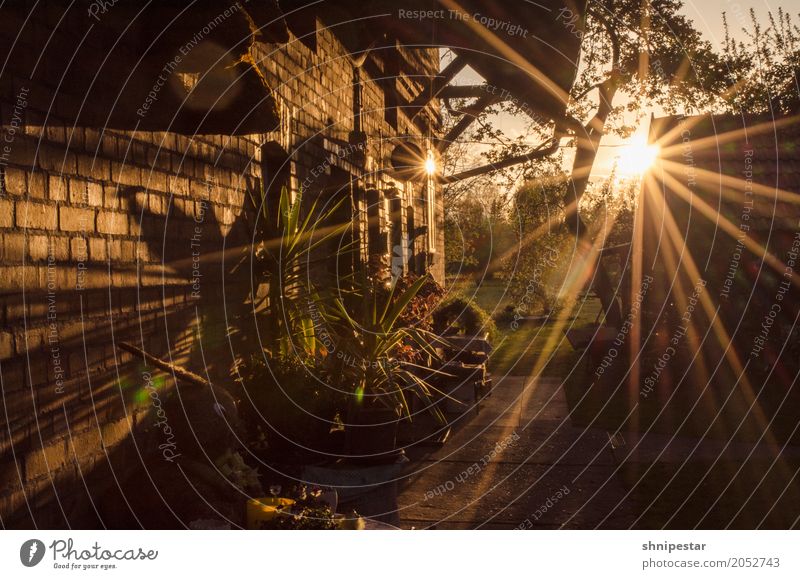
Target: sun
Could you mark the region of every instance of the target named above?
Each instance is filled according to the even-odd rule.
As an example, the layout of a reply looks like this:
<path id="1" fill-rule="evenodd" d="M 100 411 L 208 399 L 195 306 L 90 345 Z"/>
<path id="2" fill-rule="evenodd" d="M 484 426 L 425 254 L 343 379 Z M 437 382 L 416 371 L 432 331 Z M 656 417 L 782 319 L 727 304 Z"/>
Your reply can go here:
<path id="1" fill-rule="evenodd" d="M 427 157 L 425 161 L 425 169 L 426 173 L 430 176 L 435 174 L 437 169 L 436 161 L 432 151 L 429 151 Z"/>
<path id="2" fill-rule="evenodd" d="M 620 176 L 625 177 L 634 177 L 643 175 L 653 164 L 659 155 L 660 147 L 656 145 L 651 145 L 646 142 L 644 138 L 640 138 L 631 141 L 622 146 L 617 160 Z"/>

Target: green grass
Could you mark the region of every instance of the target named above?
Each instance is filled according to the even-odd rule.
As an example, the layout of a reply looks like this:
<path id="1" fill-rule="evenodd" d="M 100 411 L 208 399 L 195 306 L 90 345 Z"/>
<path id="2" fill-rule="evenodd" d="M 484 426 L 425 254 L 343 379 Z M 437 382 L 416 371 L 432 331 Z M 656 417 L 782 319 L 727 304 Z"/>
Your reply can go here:
<path id="1" fill-rule="evenodd" d="M 545 352 L 545 345 L 555 329 L 555 321 L 543 323 L 531 321 L 520 321 L 518 329 L 513 329 L 508 321 L 497 323 L 499 334 L 490 362 L 490 370 L 496 375 L 529 375 Z M 510 301 L 507 295 L 503 295 L 506 288 L 505 282 L 501 280 L 489 280 L 481 283 L 480 287 L 459 287 L 460 294 L 474 295 L 475 302 L 489 313 L 499 314 Z M 569 344 L 562 329 L 556 337 L 556 352 L 543 371 L 543 376 L 566 377 L 572 369 L 578 357 Z M 600 308 L 599 300 L 592 297 L 578 303 L 577 317 L 567 321 L 566 327 L 580 327 L 594 323 Z"/>
<path id="2" fill-rule="evenodd" d="M 459 295 L 467 297 L 472 297 L 477 305 L 494 317 L 501 312 L 510 301 L 506 291 L 507 284 L 502 280 L 484 280 L 477 288 L 473 282 L 461 283 L 457 286 L 448 287 L 448 292 L 452 295 Z"/>

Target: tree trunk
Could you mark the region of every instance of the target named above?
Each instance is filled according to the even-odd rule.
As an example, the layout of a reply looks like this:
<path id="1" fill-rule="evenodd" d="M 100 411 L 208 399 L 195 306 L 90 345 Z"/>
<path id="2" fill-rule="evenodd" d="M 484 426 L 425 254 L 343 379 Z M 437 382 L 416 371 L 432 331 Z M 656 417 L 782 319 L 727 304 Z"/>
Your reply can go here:
<path id="1" fill-rule="evenodd" d="M 578 135 L 577 149 L 571 176 L 568 182 L 568 190 L 574 193 L 575 211 L 567 221 L 570 230 L 576 235 L 579 258 L 584 258 L 595 267 L 593 278 L 593 287 L 601 301 L 606 320 L 609 325 L 619 328 L 622 322 L 622 312 L 616 297 L 616 290 L 601 260 L 601 253 L 593 251 L 593 242 L 578 210 L 578 204 L 588 185 L 590 174 L 595 161 L 607 118 L 612 109 L 612 103 L 616 90 L 613 79 L 600 85 L 600 103 L 597 113 L 585 128 L 585 135 Z"/>

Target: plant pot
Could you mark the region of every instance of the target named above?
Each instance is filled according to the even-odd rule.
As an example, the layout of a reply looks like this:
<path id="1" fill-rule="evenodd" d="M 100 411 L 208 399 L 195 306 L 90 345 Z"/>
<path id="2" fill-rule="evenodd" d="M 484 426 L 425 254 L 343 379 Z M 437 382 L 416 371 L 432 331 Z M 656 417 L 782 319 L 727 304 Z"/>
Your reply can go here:
<path id="1" fill-rule="evenodd" d="M 294 504 L 294 500 L 286 498 L 268 497 L 249 499 L 246 505 L 246 520 L 248 529 L 259 529 L 262 524 L 273 521 L 278 516 L 281 509 L 287 508 Z"/>
<path id="2" fill-rule="evenodd" d="M 355 458 L 374 459 L 385 459 L 395 454 L 396 446 L 398 425 L 401 418 L 400 410 L 376 406 L 357 409 L 345 428 L 345 453 Z"/>
<path id="3" fill-rule="evenodd" d="M 332 449 L 330 433 L 335 409 L 323 392 L 307 389 L 293 380 L 286 380 L 280 386 L 268 383 L 265 387 L 253 387 L 250 396 L 251 405 L 248 409 L 247 417 L 250 434 L 254 436 L 259 429 L 265 435 L 267 444 L 266 459 L 289 463 L 299 461 L 318 460 L 327 456 Z"/>

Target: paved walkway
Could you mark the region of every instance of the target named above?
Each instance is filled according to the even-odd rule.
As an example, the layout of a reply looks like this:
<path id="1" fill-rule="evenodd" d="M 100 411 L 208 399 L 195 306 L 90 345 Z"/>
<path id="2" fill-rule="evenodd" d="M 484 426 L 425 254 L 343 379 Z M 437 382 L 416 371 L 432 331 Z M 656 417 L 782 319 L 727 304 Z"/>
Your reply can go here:
<path id="1" fill-rule="evenodd" d="M 398 502 L 400 524 L 404 528 L 472 529 L 553 528 L 792 528 L 800 522 L 800 448 L 764 439 L 759 444 L 721 440 L 626 432 L 615 437 L 613 445 L 604 430 L 571 426 L 566 399 L 558 379 L 529 380 L 523 377 L 507 377 L 497 384 L 491 397 L 483 402 L 480 413 L 466 415 L 444 447 L 419 456 L 408 465 L 408 476 L 400 486 Z"/>
<path id="2" fill-rule="evenodd" d="M 617 465 L 606 432 L 594 429 L 573 428 L 570 424 L 566 399 L 559 381 L 550 379 L 532 381 L 522 377 L 507 377 L 496 384 L 492 396 L 485 400 L 478 415 L 472 412 L 455 431 L 446 445 L 409 465 L 410 475 L 401 487 L 398 503 L 401 526 L 407 528 L 471 529 L 476 528 L 591 528 L 595 527 L 628 528 L 635 518 L 623 486 L 613 473 Z"/>

